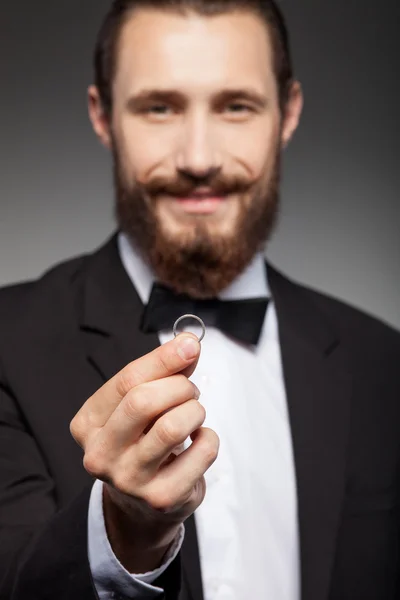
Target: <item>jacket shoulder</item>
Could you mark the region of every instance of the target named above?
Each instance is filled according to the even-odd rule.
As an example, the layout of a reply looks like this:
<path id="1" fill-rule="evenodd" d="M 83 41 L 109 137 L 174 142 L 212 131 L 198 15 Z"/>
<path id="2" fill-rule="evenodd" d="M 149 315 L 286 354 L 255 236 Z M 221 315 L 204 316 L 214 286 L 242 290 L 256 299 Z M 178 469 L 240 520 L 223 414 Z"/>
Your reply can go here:
<path id="1" fill-rule="evenodd" d="M 342 326 L 347 327 L 359 328 L 367 331 L 371 333 L 386 335 L 395 339 L 400 340 L 400 332 L 382 319 L 375 316 L 362 309 L 335 297 L 331 295 L 320 292 L 306 286 L 302 285 L 303 292 L 308 295 L 320 308 L 333 316 Z"/>
<path id="2" fill-rule="evenodd" d="M 340 337 L 349 346 L 357 349 L 361 355 L 367 353 L 371 355 L 385 355 L 394 354 L 400 360 L 400 332 L 383 320 L 370 314 L 365 311 L 331 295 L 316 290 L 306 285 L 294 283 L 306 300 L 311 302 L 331 323 L 338 332 Z"/>
<path id="3" fill-rule="evenodd" d="M 54 266 L 37 279 L 6 286 L 0 289 L 0 327 L 1 337 L 7 337 L 7 333 L 16 335 L 25 328 L 25 334 L 29 334 L 30 324 L 47 321 L 52 314 L 63 312 L 68 303 L 74 302 L 73 287 L 83 269 L 88 256 L 82 255 Z"/>

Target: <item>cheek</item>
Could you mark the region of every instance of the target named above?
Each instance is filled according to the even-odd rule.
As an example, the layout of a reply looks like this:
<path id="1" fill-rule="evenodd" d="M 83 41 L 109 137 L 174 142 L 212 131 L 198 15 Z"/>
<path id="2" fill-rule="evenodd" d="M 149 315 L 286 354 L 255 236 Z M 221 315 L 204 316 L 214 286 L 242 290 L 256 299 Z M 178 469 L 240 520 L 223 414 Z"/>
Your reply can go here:
<path id="1" fill-rule="evenodd" d="M 227 153 L 233 157 L 236 163 L 240 163 L 250 177 L 255 180 L 263 177 L 272 169 L 274 164 L 277 150 L 280 142 L 279 135 L 279 123 L 277 119 L 275 122 L 267 121 L 258 121 L 245 129 L 244 126 L 242 130 L 238 127 L 237 131 L 231 131 L 226 140 Z"/>
<path id="2" fill-rule="evenodd" d="M 127 119 L 115 124 L 114 130 L 115 134 L 115 141 L 117 145 L 119 154 L 124 170 L 132 175 L 139 181 L 144 183 L 152 171 L 163 159 L 162 149 L 166 146 L 160 140 L 160 136 L 156 134 L 155 129 L 151 130 L 148 126 L 141 126 L 134 123 L 132 119 Z"/>

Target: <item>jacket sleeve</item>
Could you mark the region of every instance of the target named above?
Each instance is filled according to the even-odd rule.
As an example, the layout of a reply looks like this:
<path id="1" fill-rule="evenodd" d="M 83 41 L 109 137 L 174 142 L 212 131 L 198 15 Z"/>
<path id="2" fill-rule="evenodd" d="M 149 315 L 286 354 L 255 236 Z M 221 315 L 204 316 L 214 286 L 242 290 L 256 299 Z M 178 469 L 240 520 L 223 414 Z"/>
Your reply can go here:
<path id="1" fill-rule="evenodd" d="M 57 505 L 54 483 L 47 469 L 40 451 L 10 391 L 0 382 L 0 600 L 70 600 L 74 598 L 89 600 L 97 600 L 98 596 L 92 578 L 88 557 L 88 514 L 92 484 L 80 491 L 74 501 L 60 510 Z M 180 559 L 179 555 L 155 584 L 165 590 L 165 599 L 178 600 L 180 585 Z"/>
<path id="2" fill-rule="evenodd" d="M 72 598 L 73 594 L 89 600 L 97 598 L 92 584 L 86 550 L 86 526 L 90 488 L 82 492 L 75 502 L 61 512 L 57 511 L 54 484 L 35 441 L 31 435 L 15 400 L 5 385 L 0 382 L 0 600 L 35 598 Z"/>

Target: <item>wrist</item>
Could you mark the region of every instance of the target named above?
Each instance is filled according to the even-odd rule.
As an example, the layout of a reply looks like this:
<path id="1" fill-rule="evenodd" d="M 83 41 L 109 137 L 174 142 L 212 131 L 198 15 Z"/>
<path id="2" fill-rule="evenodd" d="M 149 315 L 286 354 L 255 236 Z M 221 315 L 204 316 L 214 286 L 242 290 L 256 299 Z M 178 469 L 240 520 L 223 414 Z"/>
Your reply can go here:
<path id="1" fill-rule="evenodd" d="M 181 522 L 171 522 L 167 523 L 152 519 L 136 505 L 134 499 L 125 496 L 107 484 L 103 485 L 103 508 L 105 525 L 109 542 L 116 557 L 128 572 L 132 574 L 143 574 L 157 569 L 162 563 L 164 557 L 176 538 L 180 528 Z"/>

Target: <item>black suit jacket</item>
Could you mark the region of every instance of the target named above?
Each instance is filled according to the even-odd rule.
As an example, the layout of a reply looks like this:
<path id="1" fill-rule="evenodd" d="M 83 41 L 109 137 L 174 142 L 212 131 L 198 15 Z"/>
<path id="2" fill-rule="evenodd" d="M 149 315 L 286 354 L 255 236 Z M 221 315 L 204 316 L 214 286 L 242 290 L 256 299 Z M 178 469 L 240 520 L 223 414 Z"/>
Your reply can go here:
<path id="1" fill-rule="evenodd" d="M 77 258 L 53 269 L 38 281 L 8 288 L 0 291 L 0 598 L 16 600 L 96 599 L 87 558 L 87 524 L 88 502 L 92 482 L 82 466 L 82 453 L 69 434 L 69 423 L 87 398 L 128 362 L 152 350 L 160 343 L 156 335 L 140 333 L 141 301 L 123 269 L 114 237 L 95 254 Z M 276 307 L 296 467 L 301 563 L 302 600 L 390 600 L 400 598 L 399 507 L 400 379 L 399 373 L 400 335 L 383 324 L 339 302 L 291 282 L 268 265 L 270 286 Z M 202 600 L 202 587 L 194 518 L 187 521 L 187 533 L 182 553 L 157 583 L 165 588 L 167 599 Z"/>

